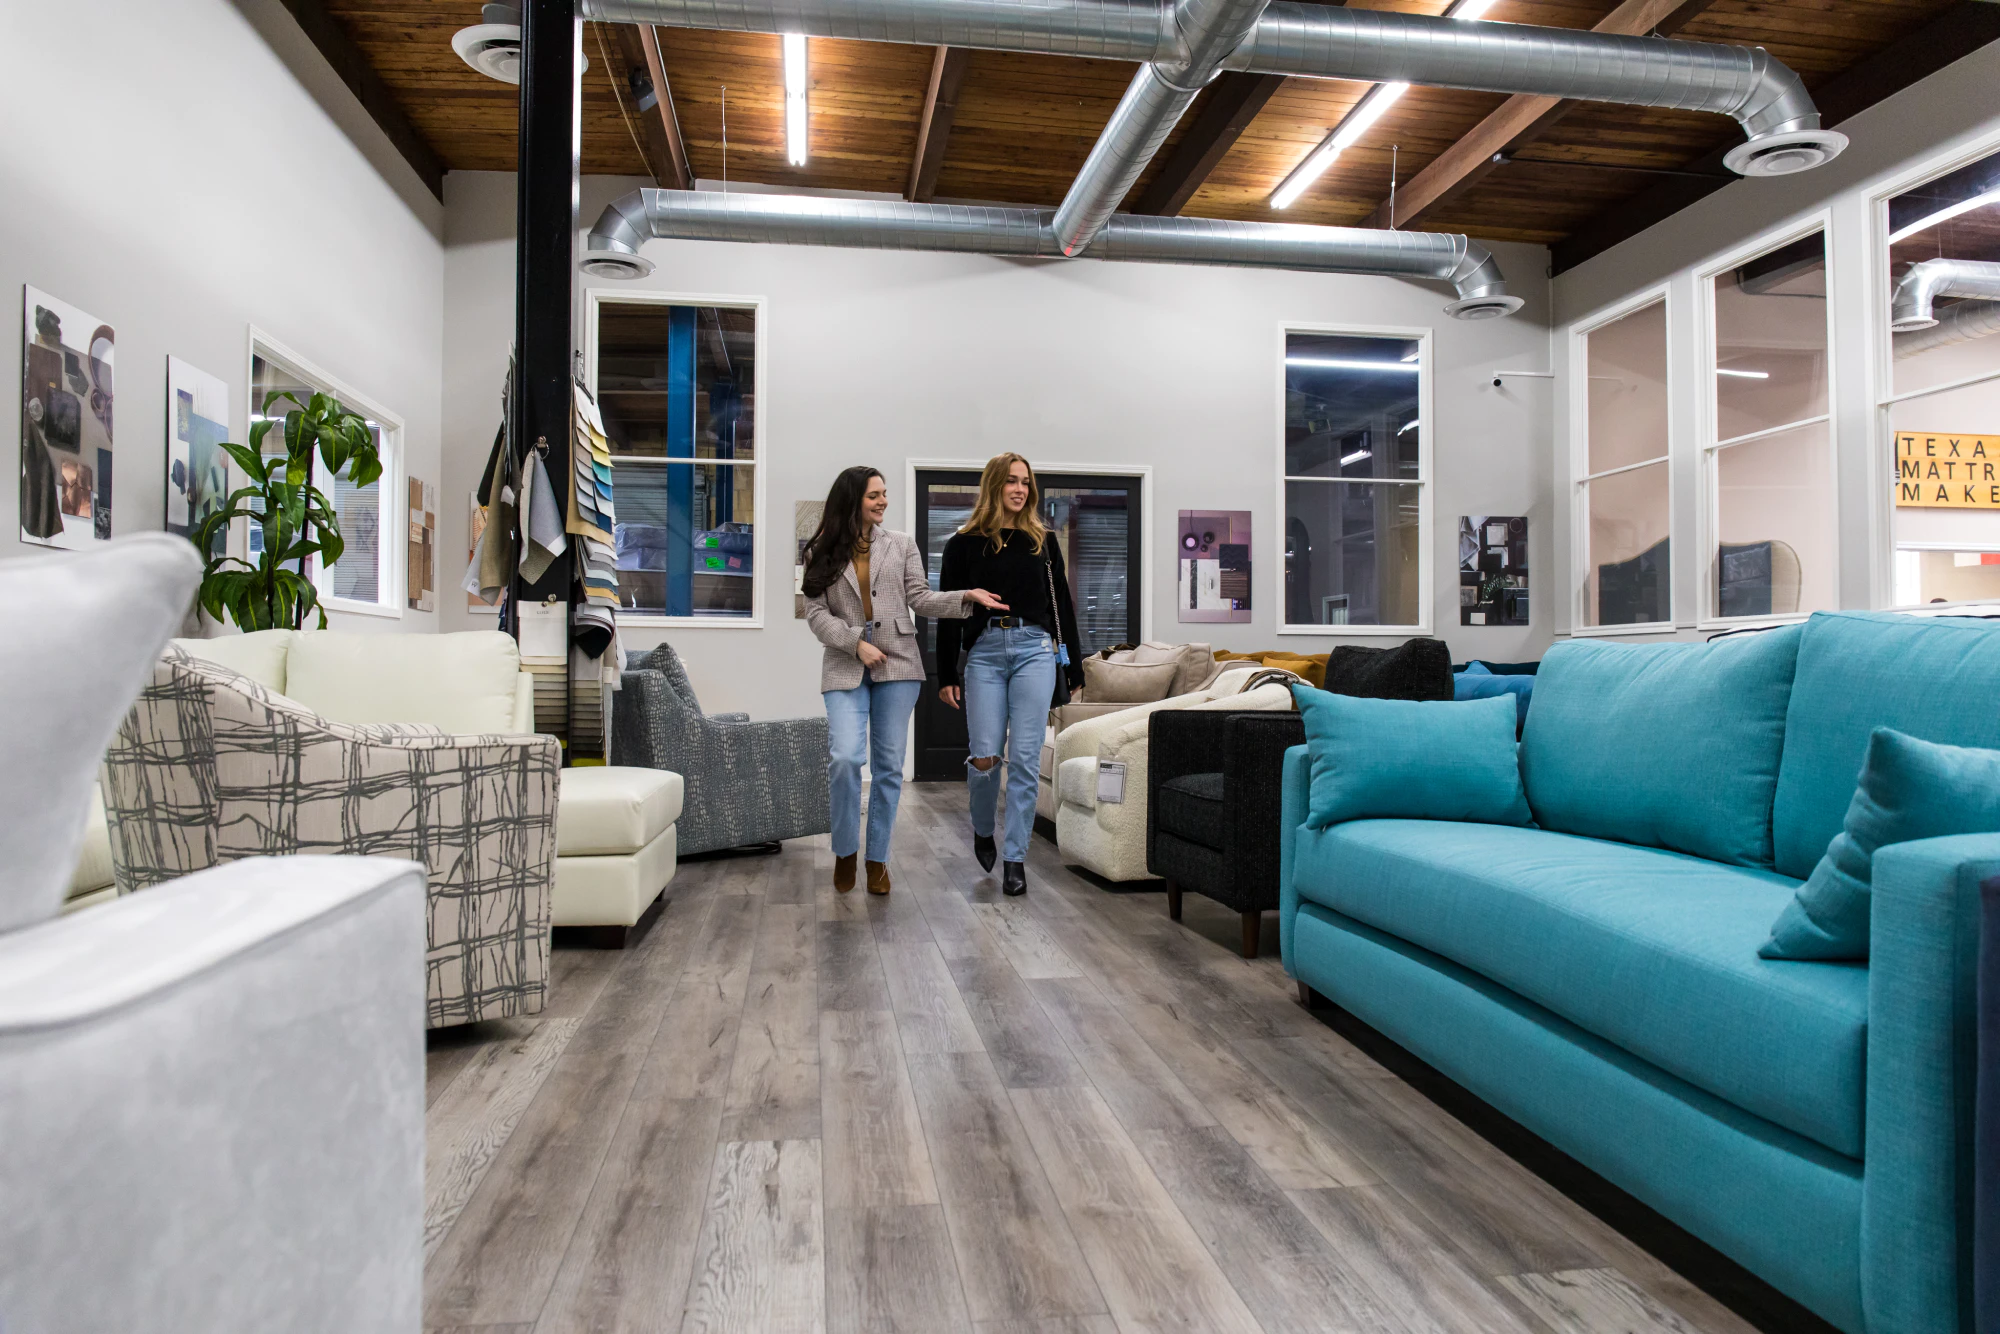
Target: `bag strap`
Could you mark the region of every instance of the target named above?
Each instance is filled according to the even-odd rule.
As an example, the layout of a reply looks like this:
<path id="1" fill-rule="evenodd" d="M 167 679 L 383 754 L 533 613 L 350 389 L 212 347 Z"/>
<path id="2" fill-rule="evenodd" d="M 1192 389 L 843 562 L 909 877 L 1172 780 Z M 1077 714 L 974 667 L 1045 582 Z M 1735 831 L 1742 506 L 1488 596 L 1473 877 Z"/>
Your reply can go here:
<path id="1" fill-rule="evenodd" d="M 1061 660 L 1064 647 L 1060 622 L 1060 613 L 1056 595 L 1056 587 L 1053 575 L 1052 561 L 1046 555 L 1044 559 L 1045 574 L 1047 578 L 1050 609 L 1056 644 L 1058 661 Z"/>

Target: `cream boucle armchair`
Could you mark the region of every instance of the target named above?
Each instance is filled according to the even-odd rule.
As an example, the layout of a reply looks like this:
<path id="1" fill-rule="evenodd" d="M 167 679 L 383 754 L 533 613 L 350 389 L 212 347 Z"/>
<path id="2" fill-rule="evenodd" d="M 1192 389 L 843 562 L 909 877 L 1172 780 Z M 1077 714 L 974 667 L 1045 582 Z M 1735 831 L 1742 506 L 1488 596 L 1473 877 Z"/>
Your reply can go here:
<path id="1" fill-rule="evenodd" d="M 1081 721 L 1061 731 L 1055 739 L 1054 772 L 1057 840 L 1063 859 L 1117 883 L 1146 879 L 1147 754 L 1150 716 L 1157 711 L 1175 709 L 1284 711 L 1293 707 L 1289 691 L 1281 684 L 1269 684 L 1241 694 L 1243 686 L 1263 670 L 1254 665 L 1220 674 L 1208 689 Z M 1098 800 L 1100 765 L 1120 762 L 1124 764 L 1122 801 Z"/>

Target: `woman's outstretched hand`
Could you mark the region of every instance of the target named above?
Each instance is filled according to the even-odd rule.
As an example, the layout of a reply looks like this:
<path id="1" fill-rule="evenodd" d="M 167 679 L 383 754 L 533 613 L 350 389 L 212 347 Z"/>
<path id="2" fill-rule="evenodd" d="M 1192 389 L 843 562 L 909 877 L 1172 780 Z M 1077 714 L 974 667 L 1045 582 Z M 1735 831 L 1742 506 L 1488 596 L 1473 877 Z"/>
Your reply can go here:
<path id="1" fill-rule="evenodd" d="M 880 649 L 865 639 L 857 643 L 856 654 L 865 669 L 879 665 L 887 660 L 887 655 Z"/>
<path id="2" fill-rule="evenodd" d="M 941 702 L 954 709 L 959 709 L 962 696 L 961 688 L 957 686 L 944 686 L 939 689 L 938 696 Z"/>
<path id="3" fill-rule="evenodd" d="M 994 595 L 982 589 L 964 590 L 964 596 L 968 599 L 991 611 L 1008 611 L 1008 604 L 1002 601 Z"/>

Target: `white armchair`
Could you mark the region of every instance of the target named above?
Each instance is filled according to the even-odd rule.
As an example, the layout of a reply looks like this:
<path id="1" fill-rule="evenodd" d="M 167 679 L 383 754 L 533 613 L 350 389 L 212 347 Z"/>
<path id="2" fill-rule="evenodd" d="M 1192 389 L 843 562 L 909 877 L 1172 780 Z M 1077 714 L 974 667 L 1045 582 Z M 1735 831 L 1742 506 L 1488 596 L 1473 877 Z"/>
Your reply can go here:
<path id="1" fill-rule="evenodd" d="M 201 562 L 186 540 L 155 533 L 90 552 L 0 563 L 0 671 L 11 705 L 0 717 L 0 1250 L 0 1325 L 23 1334 L 96 1334 L 109 1330 L 333 1334 L 356 1330 L 416 1331 L 421 1323 L 423 1069 L 423 880 L 419 867 L 384 859 L 248 860 L 78 913 L 58 916 L 88 827 L 97 760 L 192 595 Z"/>

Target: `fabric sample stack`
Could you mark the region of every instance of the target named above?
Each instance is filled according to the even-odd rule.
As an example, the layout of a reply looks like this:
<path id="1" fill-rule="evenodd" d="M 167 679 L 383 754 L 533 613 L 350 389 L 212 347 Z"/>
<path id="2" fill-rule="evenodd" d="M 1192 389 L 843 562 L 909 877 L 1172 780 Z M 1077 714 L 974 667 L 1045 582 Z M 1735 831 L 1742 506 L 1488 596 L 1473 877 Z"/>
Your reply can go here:
<path id="1" fill-rule="evenodd" d="M 574 604 L 571 667 L 571 760 L 605 756 L 606 691 L 618 689 L 621 658 L 614 615 L 619 603 L 611 449 L 596 402 L 580 384 L 574 390 L 572 455 L 575 474 L 575 502 L 568 520 L 568 533 L 579 540 L 577 570 L 584 597 Z"/>

